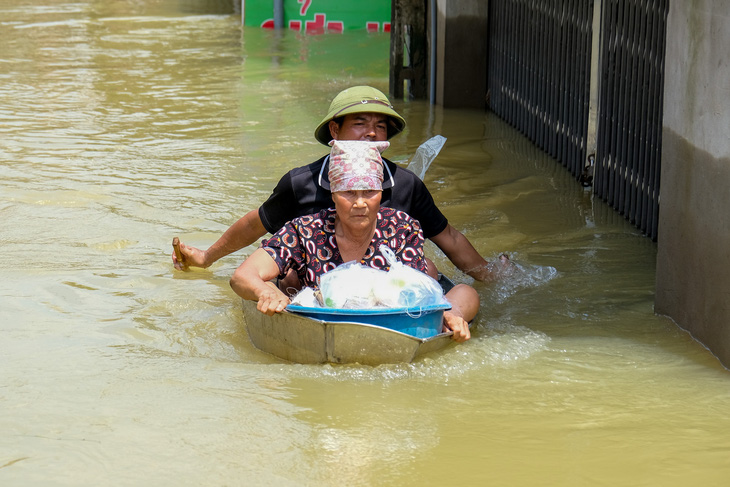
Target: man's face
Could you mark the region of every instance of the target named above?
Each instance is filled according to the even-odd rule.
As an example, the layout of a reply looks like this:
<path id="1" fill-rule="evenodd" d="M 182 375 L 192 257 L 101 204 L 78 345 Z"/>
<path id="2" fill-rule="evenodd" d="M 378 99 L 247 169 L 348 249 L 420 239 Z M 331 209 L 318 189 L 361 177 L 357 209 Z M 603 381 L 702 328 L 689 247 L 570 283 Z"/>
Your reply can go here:
<path id="1" fill-rule="evenodd" d="M 357 113 L 345 115 L 341 126 L 333 121 L 329 122 L 330 133 L 335 140 L 387 141 L 388 129 L 388 116 L 377 113 Z"/>

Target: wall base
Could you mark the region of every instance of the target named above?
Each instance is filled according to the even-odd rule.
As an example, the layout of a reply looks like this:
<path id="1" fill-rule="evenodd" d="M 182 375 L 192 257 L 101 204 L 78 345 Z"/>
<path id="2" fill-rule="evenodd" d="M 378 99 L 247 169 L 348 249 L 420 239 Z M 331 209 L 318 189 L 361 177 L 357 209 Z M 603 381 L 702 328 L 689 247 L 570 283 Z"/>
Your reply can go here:
<path id="1" fill-rule="evenodd" d="M 655 309 L 656 313 L 668 316 L 713 352 L 726 367 L 730 367 L 730 249 L 730 192 L 725 183 L 730 181 L 730 158 L 718 159 L 691 145 L 688 141 L 665 127 L 663 134 L 661 188 L 661 208 L 659 225 Z"/>

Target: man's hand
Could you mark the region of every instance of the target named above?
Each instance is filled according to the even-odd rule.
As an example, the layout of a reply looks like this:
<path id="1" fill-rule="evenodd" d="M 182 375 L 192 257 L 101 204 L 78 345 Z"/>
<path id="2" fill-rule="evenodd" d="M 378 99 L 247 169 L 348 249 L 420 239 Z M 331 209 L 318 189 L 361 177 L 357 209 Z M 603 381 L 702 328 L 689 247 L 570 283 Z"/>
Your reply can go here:
<path id="1" fill-rule="evenodd" d="M 182 263 L 179 258 L 175 249 L 172 254 L 172 259 L 174 267 L 179 270 L 186 270 L 190 266 L 205 268 L 209 266 L 206 263 L 206 252 L 191 246 L 187 246 L 180 242 L 177 248 L 182 258 Z"/>
<path id="2" fill-rule="evenodd" d="M 503 253 L 499 257 L 499 261 L 489 262 L 485 264 L 468 270 L 467 273 L 476 279 L 483 282 L 493 282 L 505 277 L 511 276 L 514 271 L 514 265 L 510 260 L 508 255 Z"/>
<path id="3" fill-rule="evenodd" d="M 430 238 L 445 254 L 457 268 L 477 280 L 488 283 L 494 282 L 508 274 L 512 267 L 509 258 L 506 254 L 501 254 L 499 262 L 487 262 L 475 249 L 465 236 L 449 224 L 442 232 Z"/>

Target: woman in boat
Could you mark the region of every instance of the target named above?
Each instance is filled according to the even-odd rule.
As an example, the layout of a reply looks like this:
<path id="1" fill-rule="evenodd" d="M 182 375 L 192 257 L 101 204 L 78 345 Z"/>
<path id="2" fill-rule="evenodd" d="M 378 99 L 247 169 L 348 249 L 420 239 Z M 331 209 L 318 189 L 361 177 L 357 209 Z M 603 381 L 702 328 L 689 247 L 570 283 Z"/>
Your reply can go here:
<path id="1" fill-rule="evenodd" d="M 257 310 L 269 315 L 283 311 L 291 300 L 272 280 L 284 277 L 290 269 L 295 270 L 303 286 L 316 287 L 319 276 L 346 262 L 356 261 L 376 269 L 388 270 L 388 262 L 379 249 L 381 244 L 388 246 L 403 264 L 423 272 L 430 272 L 423 250 L 424 236 L 419 222 L 403 212 L 380 206 L 383 177 L 383 163 L 380 153 L 389 146 L 389 142 L 353 141 L 335 141 L 331 143 L 329 179 L 334 207 L 309 215 L 297 218 L 286 224 L 238 267 L 230 281 L 231 286 L 237 294 L 245 299 L 258 301 Z M 452 310 L 444 312 L 444 326 L 454 332 L 453 337 L 457 342 L 470 339 L 469 323 L 479 310 L 479 299 L 475 289 L 465 284 L 458 284 L 444 296 L 452 306 Z"/>

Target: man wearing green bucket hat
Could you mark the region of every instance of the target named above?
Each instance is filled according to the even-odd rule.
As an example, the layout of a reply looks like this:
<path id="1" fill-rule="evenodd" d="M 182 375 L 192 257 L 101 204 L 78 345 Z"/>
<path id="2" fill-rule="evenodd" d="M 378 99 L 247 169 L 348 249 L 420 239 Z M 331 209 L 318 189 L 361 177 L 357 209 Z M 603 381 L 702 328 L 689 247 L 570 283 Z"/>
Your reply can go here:
<path id="1" fill-rule="evenodd" d="M 182 244 L 178 247 L 180 258 L 173 251 L 172 258 L 176 268 L 183 269 L 189 266 L 208 267 L 219 259 L 253 243 L 268 232 L 274 234 L 286 223 L 294 218 L 314 213 L 333 206 L 328 177 L 329 154 L 311 164 L 293 169 L 282 177 L 269 198 L 258 209 L 250 211 L 235 223 L 206 251 Z M 420 222 L 425 238 L 432 240 L 459 269 L 480 281 L 492 281 L 498 278 L 502 269 L 508 265 L 508 258 L 503 255 L 498 263 L 488 263 L 474 248 L 465 236 L 451 225 L 435 204 L 430 193 L 422 181 L 413 173 L 384 158 L 384 172 L 382 205 L 406 212 Z M 327 146 L 331 140 L 358 140 L 387 141 L 404 130 L 406 122 L 394 109 L 387 97 L 380 90 L 367 86 L 355 86 L 342 91 L 332 100 L 327 114 L 315 129 L 315 139 Z"/>
<path id="2" fill-rule="evenodd" d="M 348 115 L 358 115 L 365 118 L 370 115 L 383 121 L 386 127 L 387 140 L 403 131 L 406 125 L 405 120 L 396 112 L 386 96 L 377 89 L 367 86 L 357 86 L 342 91 L 332 100 L 328 113 L 315 130 L 315 138 L 324 145 L 328 145 L 333 138 L 330 122 L 334 120 L 338 131 L 343 121 Z"/>

